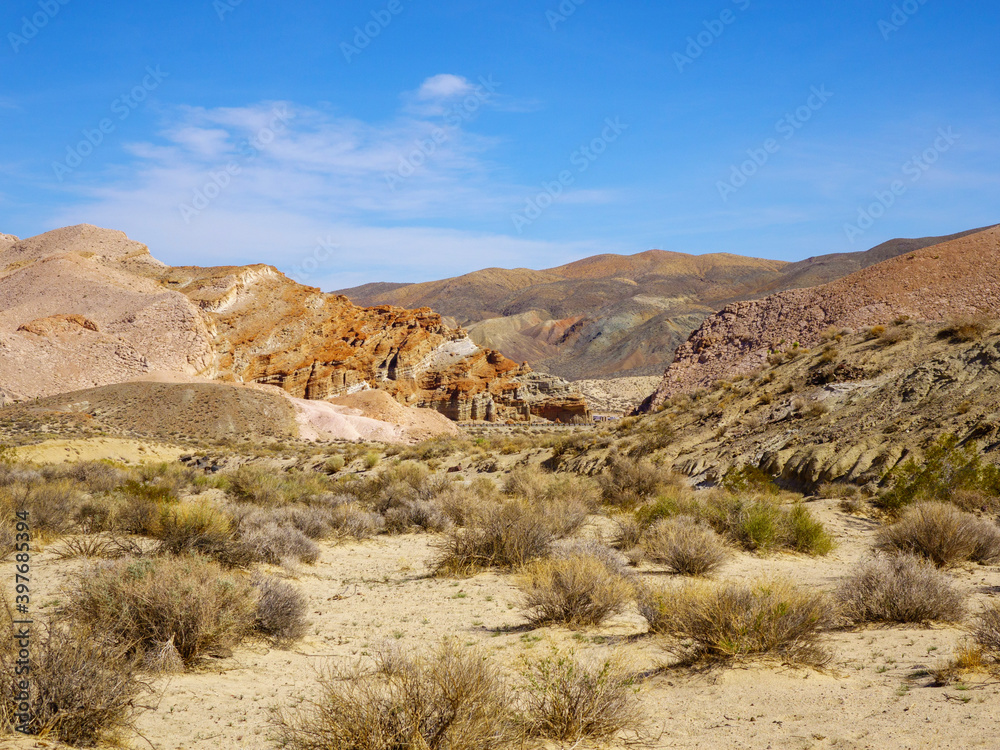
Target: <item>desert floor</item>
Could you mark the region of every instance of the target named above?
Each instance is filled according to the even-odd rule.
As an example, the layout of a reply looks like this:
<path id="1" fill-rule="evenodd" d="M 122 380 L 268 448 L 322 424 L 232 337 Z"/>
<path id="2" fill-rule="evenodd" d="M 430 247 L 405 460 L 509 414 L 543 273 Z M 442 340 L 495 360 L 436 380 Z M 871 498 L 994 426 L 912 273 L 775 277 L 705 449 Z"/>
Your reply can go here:
<path id="1" fill-rule="evenodd" d="M 984 674 L 944 687 L 933 687 L 926 671 L 946 661 L 965 634 L 954 627 L 890 627 L 828 633 L 825 639 L 833 658 L 824 670 L 755 663 L 696 671 L 669 667 L 672 657 L 657 638 L 645 635 L 646 622 L 634 609 L 599 628 L 575 632 L 559 626 L 530 630 L 519 610 L 519 594 L 510 576 L 488 573 L 460 579 L 429 577 L 429 563 L 435 555 L 435 535 L 407 535 L 339 545 L 325 544 L 318 564 L 270 571 L 291 578 L 309 597 L 310 634 L 287 651 L 258 642 L 237 649 L 231 658 L 210 660 L 198 670 L 163 678 L 138 723 L 142 736 L 130 744 L 163 749 L 269 748 L 269 715 L 275 707 L 290 708 L 315 692 L 315 672 L 330 664 L 353 661 L 388 643 L 405 650 L 429 649 L 448 636 L 483 646 L 514 669 L 522 658 L 544 657 L 554 647 L 600 658 L 616 652 L 643 678 L 637 693 L 647 720 L 648 746 L 670 748 L 995 748 L 1000 746 L 1000 682 Z M 763 557 L 738 552 L 720 575 L 720 579 L 780 574 L 810 586 L 831 590 L 867 552 L 876 524 L 841 512 L 834 499 L 811 502 L 811 509 L 837 537 L 838 547 L 824 558 L 779 553 Z M 33 559 L 37 603 L 56 607 L 72 576 L 88 563 L 57 559 L 54 544 Z M 986 593 L 1000 591 L 1000 567 L 971 567 L 954 571 L 955 578 L 972 594 L 972 612 Z M 585 532 L 595 536 L 611 534 L 610 521 L 595 517 Z M 640 576 L 663 579 L 666 574 L 645 563 L 638 570 Z M 34 739 L 17 747 L 46 747 Z"/>

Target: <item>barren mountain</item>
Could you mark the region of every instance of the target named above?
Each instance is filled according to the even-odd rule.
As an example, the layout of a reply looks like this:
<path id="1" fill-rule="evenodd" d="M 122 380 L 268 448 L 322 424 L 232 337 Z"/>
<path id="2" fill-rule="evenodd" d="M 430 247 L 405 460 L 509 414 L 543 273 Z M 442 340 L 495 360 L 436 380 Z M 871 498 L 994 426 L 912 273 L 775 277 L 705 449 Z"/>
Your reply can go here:
<path id="1" fill-rule="evenodd" d="M 866 252 L 820 256 L 794 263 L 755 259 L 726 254 L 696 256 L 653 250 L 631 256 L 600 255 L 542 271 L 491 268 L 450 279 L 416 284 L 371 284 L 339 292 L 361 304 L 389 304 L 430 307 L 469 329 L 470 337 L 480 345 L 501 350 L 540 369 L 573 379 L 613 377 L 623 375 L 658 375 L 671 360 L 676 349 L 707 316 L 734 301 L 757 298 L 778 291 L 826 283 L 889 258 L 963 235 L 949 237 L 891 241 Z"/>
<path id="2" fill-rule="evenodd" d="M 887 260 L 822 286 L 783 292 L 760 300 L 736 302 L 709 318 L 679 349 L 660 386 L 645 406 L 653 409 L 675 393 L 688 392 L 722 378 L 749 373 L 763 365 L 770 352 L 814 346 L 830 327 L 855 329 L 890 324 L 900 316 L 935 322 L 962 315 L 1000 315 L 1000 227 L 994 227 Z"/>
<path id="3" fill-rule="evenodd" d="M 567 421 L 589 417 L 585 401 L 561 380 L 537 376 L 498 352 L 476 346 L 461 329 L 449 328 L 435 312 L 384 306 L 364 309 L 339 296 L 296 284 L 271 267 L 170 268 L 151 257 L 146 246 L 128 239 L 123 233 L 81 224 L 21 241 L 8 237 L 0 245 L 0 388 L 22 397 L 35 397 L 132 380 L 153 371 L 174 372 L 232 382 L 273 384 L 300 398 L 323 399 L 371 388 L 383 389 L 405 405 L 430 407 L 454 419 L 527 420 L 533 416 Z"/>

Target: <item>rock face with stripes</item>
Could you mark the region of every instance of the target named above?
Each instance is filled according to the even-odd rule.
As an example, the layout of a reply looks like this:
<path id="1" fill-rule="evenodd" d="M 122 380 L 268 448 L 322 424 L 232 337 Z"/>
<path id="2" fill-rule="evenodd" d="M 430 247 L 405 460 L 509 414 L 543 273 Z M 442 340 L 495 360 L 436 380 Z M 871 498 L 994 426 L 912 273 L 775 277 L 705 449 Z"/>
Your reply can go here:
<path id="1" fill-rule="evenodd" d="M 535 417 L 582 421 L 591 419 L 585 399 L 557 378 L 538 375 L 495 351 L 476 347 L 462 329 L 448 326 L 430 309 L 409 310 L 393 306 L 359 307 L 344 297 L 292 282 L 271 265 L 208 268 L 167 266 L 152 258 L 147 247 L 115 231 L 80 224 L 21 241 L 8 235 L 0 236 L 0 389 L 27 398 L 122 382 L 160 372 L 204 377 L 221 381 L 276 385 L 296 397 L 321 400 L 372 388 L 383 389 L 403 404 L 431 408 L 457 420 L 522 421 Z"/>

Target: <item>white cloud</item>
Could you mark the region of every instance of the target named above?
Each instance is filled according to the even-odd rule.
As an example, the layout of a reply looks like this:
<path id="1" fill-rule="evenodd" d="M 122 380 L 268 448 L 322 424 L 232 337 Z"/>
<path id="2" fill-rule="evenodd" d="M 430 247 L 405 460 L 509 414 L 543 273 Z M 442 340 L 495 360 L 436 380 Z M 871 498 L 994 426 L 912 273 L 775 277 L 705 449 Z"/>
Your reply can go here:
<path id="1" fill-rule="evenodd" d="M 451 74 L 439 74 L 425 80 L 416 93 L 417 98 L 423 100 L 435 100 L 446 99 L 464 96 L 474 91 L 475 87 L 469 80 L 464 77 Z"/>
<path id="2" fill-rule="evenodd" d="M 248 107 L 210 109 L 184 106 L 168 112 L 155 140 L 125 145 L 132 163 L 107 173 L 101 187 L 73 186 L 84 200 L 52 217 L 53 226 L 85 222 L 124 230 L 169 264 L 214 264 L 268 262 L 328 290 L 376 280 L 409 280 L 438 278 L 493 265 L 548 267 L 609 248 L 591 243 L 555 243 L 526 240 L 509 235 L 509 215 L 539 188 L 504 182 L 488 157 L 498 142 L 468 130 L 469 117 L 446 125 L 438 115 L 401 115 L 385 122 L 369 123 L 321 108 L 302 107 L 288 102 L 263 102 Z M 419 89 L 443 102 L 473 85 L 458 76 L 434 76 Z M 568 201 L 603 199 L 598 191 L 582 192 Z M 335 252 L 323 249 L 322 244 L 338 246 Z"/>

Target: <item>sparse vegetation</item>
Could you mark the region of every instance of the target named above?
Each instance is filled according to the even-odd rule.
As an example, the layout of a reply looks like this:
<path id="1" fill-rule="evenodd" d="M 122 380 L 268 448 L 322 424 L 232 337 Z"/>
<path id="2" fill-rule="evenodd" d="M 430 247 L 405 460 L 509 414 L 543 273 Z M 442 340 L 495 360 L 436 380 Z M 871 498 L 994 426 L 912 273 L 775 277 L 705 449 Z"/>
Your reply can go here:
<path id="1" fill-rule="evenodd" d="M 969 343 L 983 338 L 993 327 L 996 322 L 985 315 L 969 315 L 956 317 L 950 320 L 946 326 L 939 331 L 939 338 L 949 339 L 953 343 Z"/>

